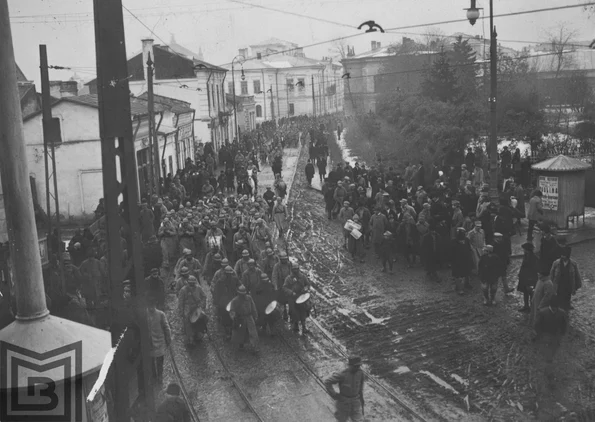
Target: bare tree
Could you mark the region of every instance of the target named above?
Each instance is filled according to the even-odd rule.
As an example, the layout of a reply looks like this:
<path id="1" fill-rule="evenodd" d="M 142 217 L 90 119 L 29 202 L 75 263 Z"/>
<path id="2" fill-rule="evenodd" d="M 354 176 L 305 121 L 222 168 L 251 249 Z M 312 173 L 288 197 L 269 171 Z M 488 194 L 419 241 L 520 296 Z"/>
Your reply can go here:
<path id="1" fill-rule="evenodd" d="M 575 48 L 573 44 L 577 34 L 577 32 L 568 28 L 563 24 L 559 24 L 556 28 L 547 32 L 548 41 L 551 52 L 549 67 L 548 71 L 555 72 L 555 76 L 557 79 L 562 71 L 571 69 L 574 64 L 573 56 L 568 53 Z"/>
<path id="2" fill-rule="evenodd" d="M 331 45 L 331 48 L 328 49 L 330 55 L 334 57 L 339 57 L 342 59 L 346 58 L 348 54 L 348 45 L 345 39 L 335 40 Z"/>
<path id="3" fill-rule="evenodd" d="M 449 44 L 449 40 L 445 33 L 439 28 L 435 27 L 427 28 L 421 37 L 421 43 L 426 47 L 427 51 L 440 51 L 446 48 Z"/>

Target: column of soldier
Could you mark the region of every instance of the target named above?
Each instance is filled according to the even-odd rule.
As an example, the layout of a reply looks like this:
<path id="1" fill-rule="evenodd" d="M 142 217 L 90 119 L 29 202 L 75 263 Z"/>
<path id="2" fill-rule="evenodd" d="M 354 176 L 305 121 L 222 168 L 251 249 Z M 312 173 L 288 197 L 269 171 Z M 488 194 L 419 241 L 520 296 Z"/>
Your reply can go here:
<path id="1" fill-rule="evenodd" d="M 344 248 L 348 250 L 354 261 L 364 262 L 366 250 L 372 247 L 382 266 L 381 272 L 393 273 L 393 264 L 400 255 L 409 268 L 415 266 L 418 258 L 430 280 L 442 282 L 437 271 L 442 268 L 451 268 L 456 291 L 463 296 L 472 287 L 471 280 L 475 274 L 481 281 L 485 305 L 493 305 L 500 280 L 507 295 L 514 290 L 509 285 L 506 275 L 511 253 L 511 236 L 520 235 L 520 219 L 524 217 L 524 190 L 510 181 L 500 195 L 499 206 L 489 200 L 487 184 L 483 183 L 483 168 L 472 166 L 469 171 L 465 163 L 458 169 L 451 167 L 441 169 L 434 165 L 430 172 L 431 185 L 426 184 L 426 172 L 423 162 L 416 166 L 407 163 L 404 174 L 384 164 L 380 158 L 369 169 L 363 164 L 338 163 L 325 177 L 319 170 L 328 220 L 338 219 L 343 229 Z"/>

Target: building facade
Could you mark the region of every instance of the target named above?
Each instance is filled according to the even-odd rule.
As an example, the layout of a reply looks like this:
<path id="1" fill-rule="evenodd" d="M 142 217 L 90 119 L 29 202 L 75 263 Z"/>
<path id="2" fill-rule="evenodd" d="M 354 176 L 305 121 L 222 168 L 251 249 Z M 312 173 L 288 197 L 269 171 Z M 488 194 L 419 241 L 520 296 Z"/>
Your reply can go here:
<path id="1" fill-rule="evenodd" d="M 293 43 L 272 38 L 263 42 L 239 50 L 238 58 L 234 61 L 233 74 L 228 76 L 225 88 L 227 94 L 234 95 L 240 97 L 253 96 L 255 104 L 256 123 L 286 117 L 330 113 L 342 110 L 342 91 L 341 76 L 342 66 L 329 60 L 317 60 L 305 57 L 302 49 Z M 226 68 L 231 72 L 232 66 Z"/>
<path id="2" fill-rule="evenodd" d="M 224 96 L 224 86 L 227 70 L 198 59 L 199 54 L 195 54 L 183 47 L 176 44 L 174 40 L 167 46 L 155 44 L 152 39 L 143 39 L 142 44 L 142 51 L 128 60 L 129 84 L 131 92 L 134 96 L 139 96 L 147 91 L 147 62 L 150 57 L 154 67 L 154 85 L 153 90 L 156 95 L 171 98 L 188 103 L 195 112 L 193 119 L 193 129 L 194 141 L 198 143 L 212 142 L 215 150 L 225 143 L 228 130 L 227 126 L 230 122 L 226 118 L 226 106 Z M 96 80 L 87 83 L 92 94 L 97 93 Z"/>

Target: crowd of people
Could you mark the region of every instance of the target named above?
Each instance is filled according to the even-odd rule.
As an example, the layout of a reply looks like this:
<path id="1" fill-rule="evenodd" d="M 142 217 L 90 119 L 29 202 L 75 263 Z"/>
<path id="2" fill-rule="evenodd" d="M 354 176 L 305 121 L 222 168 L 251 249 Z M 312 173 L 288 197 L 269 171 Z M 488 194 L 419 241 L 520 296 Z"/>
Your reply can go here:
<path id="1" fill-rule="evenodd" d="M 423 161 L 417 165 L 406 164 L 404 170 L 384 165 L 381 158 L 368 168 L 364 163 L 338 163 L 326 174 L 327 158 L 324 153 L 312 156 L 304 170 L 309 184 L 315 176 L 315 168 L 323 181 L 322 189 L 328 220 L 338 220 L 343 230 L 343 246 L 350 254 L 354 262 L 365 262 L 366 251 L 371 248 L 381 266 L 381 271 L 393 274 L 393 265 L 400 256 L 410 269 L 419 261 L 431 281 L 440 282 L 439 269 L 450 269 L 456 291 L 463 296 L 471 288 L 474 276 L 480 280 L 485 306 L 496 305 L 496 294 L 500 283 L 506 296 L 515 290 L 508 276 L 513 236 L 521 236 L 521 219 L 529 219 L 529 226 L 526 241 L 522 246 L 525 254 L 516 290 L 523 292 L 524 304 L 518 311 L 532 313 L 534 328 L 544 330 L 543 318 L 562 320 L 571 307 L 571 297 L 582 286 L 577 263 L 570 258 L 571 248 L 551 235 L 551 227 L 543 221 L 542 193 L 538 190 L 529 191 L 517 159 L 508 160 L 507 147 L 501 155 L 502 190 L 499 188 L 497 206 L 490 198 L 489 186 L 484 175 L 485 155 L 479 150 L 474 153 L 470 148 L 460 169 L 433 167 L 427 173 Z M 538 226 L 543 234 L 538 255 L 534 252 L 533 231 Z"/>

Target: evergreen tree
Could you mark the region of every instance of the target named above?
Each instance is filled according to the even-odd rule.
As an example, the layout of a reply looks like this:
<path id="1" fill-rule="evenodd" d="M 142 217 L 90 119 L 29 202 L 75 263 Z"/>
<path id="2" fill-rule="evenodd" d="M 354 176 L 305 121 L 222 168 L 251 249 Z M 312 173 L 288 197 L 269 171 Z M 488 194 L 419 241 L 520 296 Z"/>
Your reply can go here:
<path id="1" fill-rule="evenodd" d="M 468 40 L 463 40 L 462 36 L 458 36 L 453 46 L 452 62 L 457 81 L 457 85 L 460 95 L 457 101 L 468 101 L 476 98 L 478 89 L 477 75 L 476 54 L 470 45 Z"/>
<path id="2" fill-rule="evenodd" d="M 423 95 L 429 98 L 445 102 L 453 101 L 458 98 L 460 91 L 457 81 L 457 78 L 444 49 L 438 56 L 431 66 L 421 87 Z"/>

